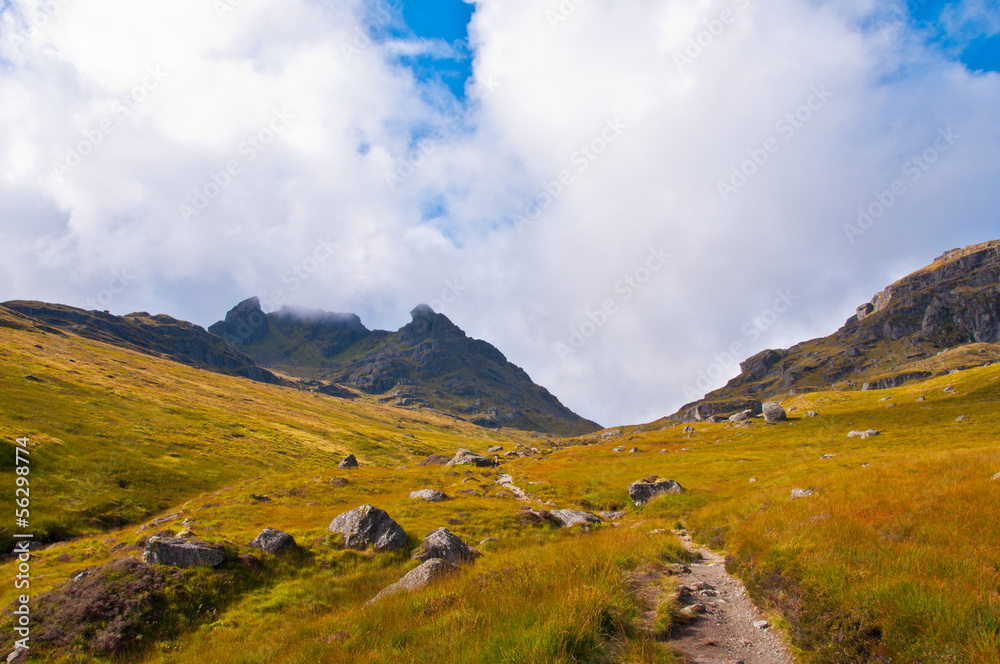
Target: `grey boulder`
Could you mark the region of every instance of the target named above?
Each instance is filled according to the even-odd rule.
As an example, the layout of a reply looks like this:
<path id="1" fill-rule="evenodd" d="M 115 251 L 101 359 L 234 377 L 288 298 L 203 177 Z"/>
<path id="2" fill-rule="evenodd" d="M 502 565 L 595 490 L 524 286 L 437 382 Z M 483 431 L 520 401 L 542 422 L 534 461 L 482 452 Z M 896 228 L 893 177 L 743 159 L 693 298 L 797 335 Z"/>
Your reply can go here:
<path id="1" fill-rule="evenodd" d="M 440 502 L 448 500 L 448 496 L 440 491 L 429 489 L 422 490 L 414 491 L 409 494 L 409 498 L 414 499 L 422 499 L 428 502 Z"/>
<path id="2" fill-rule="evenodd" d="M 345 547 L 361 550 L 373 545 L 377 550 L 395 550 L 404 547 L 408 541 L 408 537 L 401 527 L 384 511 L 371 505 L 363 505 L 353 510 L 341 514 L 334 518 L 328 529 L 331 533 L 342 533 Z"/>
<path id="3" fill-rule="evenodd" d="M 432 559 L 440 559 L 456 565 L 462 562 L 472 561 L 481 554 L 467 545 L 462 540 L 447 529 L 442 527 L 427 535 L 420 546 L 411 557 L 416 560 L 428 561 Z"/>
<path id="4" fill-rule="evenodd" d="M 558 510 L 553 510 L 549 513 L 565 527 L 582 526 L 587 526 L 601 523 L 601 518 L 592 513 L 563 509 Z"/>
<path id="5" fill-rule="evenodd" d="M 266 553 L 277 555 L 296 547 L 296 543 L 293 537 L 289 534 L 270 527 L 267 527 L 249 543 L 249 546 L 256 548 Z"/>
<path id="6" fill-rule="evenodd" d="M 455 456 L 445 465 L 450 466 L 472 465 L 478 467 L 491 467 L 495 464 L 491 459 L 474 453 L 465 449 L 459 449 Z"/>
<path id="7" fill-rule="evenodd" d="M 343 469 L 349 469 L 358 468 L 359 464 L 356 458 L 353 454 L 349 454 L 338 464 L 338 468 Z"/>
<path id="8" fill-rule="evenodd" d="M 629 495 L 636 506 L 642 506 L 657 496 L 669 494 L 678 494 L 683 493 L 684 489 L 680 484 L 673 480 L 666 479 L 653 482 L 644 479 L 633 483 L 629 485 Z"/>
<path id="9" fill-rule="evenodd" d="M 405 591 L 413 592 L 425 588 L 437 579 L 454 572 L 458 569 L 455 565 L 440 559 L 433 558 L 428 560 L 402 577 L 399 581 L 383 589 L 372 599 L 367 604 L 372 604 L 387 596 Z"/>
<path id="10" fill-rule="evenodd" d="M 153 536 L 148 541 L 143 556 L 143 561 L 148 564 L 157 564 L 175 567 L 214 567 L 222 563 L 226 558 L 225 553 L 209 545 L 178 538 L 170 538 Z"/>
<path id="11" fill-rule="evenodd" d="M 781 405 L 776 402 L 770 402 L 763 404 L 763 414 L 766 422 L 775 422 L 787 420 L 787 413 Z"/>

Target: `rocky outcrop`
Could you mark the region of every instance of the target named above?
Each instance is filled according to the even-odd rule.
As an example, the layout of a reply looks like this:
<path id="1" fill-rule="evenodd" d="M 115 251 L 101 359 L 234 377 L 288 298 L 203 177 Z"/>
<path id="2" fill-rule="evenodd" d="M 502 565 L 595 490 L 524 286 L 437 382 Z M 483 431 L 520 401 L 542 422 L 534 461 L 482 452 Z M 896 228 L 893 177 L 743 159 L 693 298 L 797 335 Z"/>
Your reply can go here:
<path id="1" fill-rule="evenodd" d="M 364 505 L 335 517 L 328 528 L 328 532 L 342 534 L 344 546 L 362 551 L 371 545 L 378 550 L 397 550 L 407 545 L 408 537 L 401 527 L 384 511 L 371 505 Z"/>
<path id="2" fill-rule="evenodd" d="M 179 538 L 159 537 L 155 536 L 148 539 L 143 555 L 143 561 L 148 564 L 157 564 L 175 567 L 214 567 L 225 561 L 226 557 L 225 553 L 206 544 Z"/>
<path id="3" fill-rule="evenodd" d="M 416 560 L 441 559 L 456 565 L 474 560 L 481 555 L 478 551 L 466 545 L 462 540 L 447 529 L 442 527 L 432 532 L 424 538 L 422 543 L 411 557 Z"/>
<path id="4" fill-rule="evenodd" d="M 352 469 L 360 467 L 354 454 L 348 454 L 343 460 L 338 463 L 338 468 L 343 469 Z"/>
<path id="5" fill-rule="evenodd" d="M 293 536 L 289 534 L 273 528 L 267 527 L 249 543 L 249 546 L 273 555 L 278 555 L 296 547 L 296 543 Z"/>
<path id="6" fill-rule="evenodd" d="M 224 320 L 209 326 L 208 331 L 235 344 L 250 344 L 262 341 L 269 335 L 270 331 L 267 317 L 261 308 L 258 297 L 251 297 L 239 303 L 227 313 Z"/>
<path id="7" fill-rule="evenodd" d="M 647 479 L 643 479 L 629 485 L 628 489 L 630 498 L 636 506 L 643 506 L 651 500 L 661 495 L 676 494 L 683 493 L 684 489 L 680 484 L 673 480 L 661 480 L 651 481 Z"/>
<path id="8" fill-rule="evenodd" d="M 866 383 L 869 389 L 884 389 L 927 378 L 938 373 L 928 370 L 926 364 L 939 353 L 973 343 L 1000 343 L 1000 240 L 945 252 L 930 265 L 903 278 L 876 294 L 870 302 L 862 304 L 838 331 L 827 337 L 804 342 L 785 350 L 765 350 L 740 364 L 741 373 L 725 386 L 682 408 L 668 419 L 684 422 L 707 419 L 723 412 L 715 405 L 743 398 L 766 399 L 771 396 L 825 389 L 856 389 Z M 993 357 L 983 353 L 981 358 L 970 357 L 966 368 L 993 361 Z"/>

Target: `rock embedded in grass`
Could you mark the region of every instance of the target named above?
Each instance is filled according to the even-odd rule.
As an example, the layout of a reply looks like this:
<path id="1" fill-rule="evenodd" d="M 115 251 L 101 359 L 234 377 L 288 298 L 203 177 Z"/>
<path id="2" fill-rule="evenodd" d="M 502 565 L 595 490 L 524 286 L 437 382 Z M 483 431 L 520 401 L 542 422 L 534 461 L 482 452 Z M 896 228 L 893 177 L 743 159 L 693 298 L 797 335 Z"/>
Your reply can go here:
<path id="1" fill-rule="evenodd" d="M 876 436 L 880 435 L 880 431 L 872 429 L 867 429 L 869 430 L 861 431 L 853 430 L 848 433 L 848 437 L 859 437 L 865 439 Z"/>
<path id="2" fill-rule="evenodd" d="M 646 480 L 641 480 L 630 484 L 628 489 L 630 497 L 636 506 L 642 506 L 657 496 L 671 494 L 678 494 L 683 493 L 684 489 L 680 484 L 673 480 L 667 479 L 654 482 L 650 482 Z"/>
<path id="3" fill-rule="evenodd" d="M 593 513 L 563 509 L 550 511 L 551 515 L 564 527 L 584 526 L 585 527 L 601 523 L 601 518 Z"/>
<path id="4" fill-rule="evenodd" d="M 190 541 L 178 538 L 163 538 L 154 536 L 149 539 L 143 554 L 143 561 L 148 564 L 158 564 L 176 567 L 214 567 L 225 561 L 227 555 L 218 549 L 202 543 Z"/>
<path id="5" fill-rule="evenodd" d="M 417 464 L 418 466 L 439 465 L 447 465 L 451 458 L 445 455 L 439 454 L 432 454 Z"/>
<path id="6" fill-rule="evenodd" d="M 492 459 L 474 453 L 466 449 L 459 449 L 456 454 L 451 460 L 447 462 L 446 466 L 453 466 L 470 465 L 478 467 L 492 467 L 495 465 Z"/>
<path id="7" fill-rule="evenodd" d="M 390 595 L 405 591 L 413 592 L 427 587 L 435 580 L 457 571 L 457 566 L 441 559 L 433 558 L 426 561 L 418 567 L 404 575 L 399 581 L 383 589 L 373 598 L 366 603 L 370 605 Z"/>
<path id="8" fill-rule="evenodd" d="M 799 498 L 811 497 L 814 493 L 814 489 L 793 489 L 791 492 L 791 496 L 790 500 L 793 500 Z"/>
<path id="9" fill-rule="evenodd" d="M 289 534 L 279 530 L 267 526 L 263 531 L 250 542 L 249 546 L 256 548 L 266 553 L 277 555 L 296 547 L 296 543 L 293 537 Z"/>
<path id="10" fill-rule="evenodd" d="M 331 533 L 341 533 L 344 537 L 343 542 L 346 547 L 358 550 L 363 550 L 372 545 L 378 550 L 396 550 L 406 546 L 408 539 L 406 533 L 385 511 L 371 505 L 364 505 L 341 514 L 334 518 L 327 531 Z"/>
<path id="11" fill-rule="evenodd" d="M 343 469 L 349 469 L 358 468 L 359 466 L 358 462 L 354 454 L 349 454 L 338 464 L 338 468 Z"/>
<path id="12" fill-rule="evenodd" d="M 408 497 L 411 499 L 422 499 L 428 502 L 441 502 L 450 499 L 447 495 L 440 491 L 431 489 L 424 489 L 411 492 Z"/>
<path id="13" fill-rule="evenodd" d="M 764 404 L 763 405 L 763 414 L 766 422 L 775 422 L 787 420 L 787 414 L 778 402 L 769 402 Z"/>
<path id="14" fill-rule="evenodd" d="M 470 547 L 462 540 L 447 529 L 442 527 L 432 532 L 425 537 L 420 547 L 414 552 L 412 559 L 416 560 L 427 561 L 431 559 L 440 559 L 456 565 L 474 560 L 481 555 L 478 551 Z"/>
<path id="15" fill-rule="evenodd" d="M 747 409 L 731 415 L 728 419 L 729 421 L 735 423 L 739 423 L 754 417 L 755 413 L 752 409 Z"/>

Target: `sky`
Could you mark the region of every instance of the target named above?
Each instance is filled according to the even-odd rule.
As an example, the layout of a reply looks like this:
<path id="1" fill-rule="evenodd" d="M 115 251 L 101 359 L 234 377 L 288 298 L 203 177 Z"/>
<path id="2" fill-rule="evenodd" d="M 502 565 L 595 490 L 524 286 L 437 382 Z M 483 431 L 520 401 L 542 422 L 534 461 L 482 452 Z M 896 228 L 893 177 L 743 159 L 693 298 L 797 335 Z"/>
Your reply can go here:
<path id="1" fill-rule="evenodd" d="M 1000 6 L 997 1 L 753 0 L 498 0 L 383 3 L 352 0 L 145 0 L 0 0 L 0 300 L 34 299 L 108 311 L 166 313 L 207 327 L 245 297 L 257 295 L 268 312 L 286 305 L 356 313 L 370 329 L 398 329 L 417 303 L 428 303 L 474 337 L 487 340 L 578 413 L 607 426 L 655 420 L 730 379 L 749 355 L 833 332 L 878 290 L 953 248 L 1000 237 Z"/>

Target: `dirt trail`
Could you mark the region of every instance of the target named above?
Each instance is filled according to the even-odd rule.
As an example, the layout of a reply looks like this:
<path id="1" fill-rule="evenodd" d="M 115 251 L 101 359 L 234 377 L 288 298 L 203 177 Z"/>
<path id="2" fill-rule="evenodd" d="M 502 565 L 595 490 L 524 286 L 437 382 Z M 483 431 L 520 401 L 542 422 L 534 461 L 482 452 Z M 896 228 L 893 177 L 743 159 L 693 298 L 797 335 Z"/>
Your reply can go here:
<path id="1" fill-rule="evenodd" d="M 701 555 L 699 563 L 688 565 L 690 571 L 675 576 L 680 585 L 680 606 L 700 605 L 705 611 L 688 622 L 677 626 L 673 631 L 671 645 L 692 664 L 793 664 L 794 660 L 782 636 L 771 627 L 755 627 L 754 623 L 765 619 L 749 599 L 743 583 L 726 573 L 723 558 L 709 551 L 695 546 L 686 533 L 679 533 L 679 537 L 686 548 Z"/>

